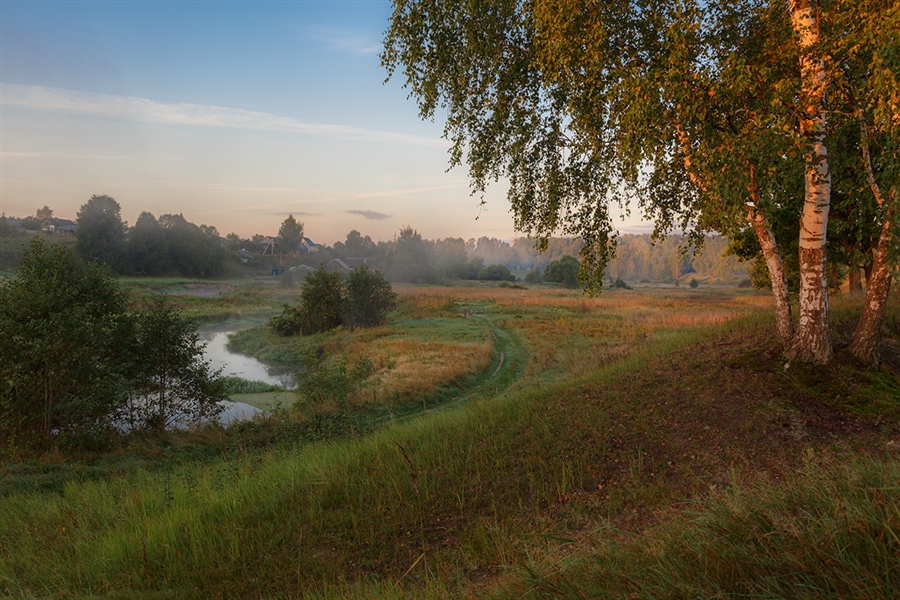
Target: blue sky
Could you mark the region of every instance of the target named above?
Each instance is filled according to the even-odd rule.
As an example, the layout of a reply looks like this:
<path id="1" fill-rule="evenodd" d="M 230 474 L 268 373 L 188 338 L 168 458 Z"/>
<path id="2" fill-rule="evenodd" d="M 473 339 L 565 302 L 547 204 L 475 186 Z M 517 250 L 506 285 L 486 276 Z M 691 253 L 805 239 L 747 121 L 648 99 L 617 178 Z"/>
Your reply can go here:
<path id="1" fill-rule="evenodd" d="M 109 194 L 117 199 L 129 224 L 145 209 L 156 215 L 181 212 L 192 222 L 216 225 L 221 232 L 274 234 L 288 213 L 299 217 L 314 240 L 332 244 L 354 228 L 377 239 L 389 239 L 403 225 L 412 225 L 426 237 L 515 237 L 502 184 L 489 189 L 487 211 L 470 195 L 464 168 L 447 172 L 447 143 L 441 139 L 441 123 L 422 122 L 398 79 L 385 84 L 377 53 L 392 7 L 387 1 L 269 2 L 129 1 L 0 1 L 0 204 L 7 215 L 26 216 L 46 204 L 59 216 L 71 218 L 92 194 Z"/>

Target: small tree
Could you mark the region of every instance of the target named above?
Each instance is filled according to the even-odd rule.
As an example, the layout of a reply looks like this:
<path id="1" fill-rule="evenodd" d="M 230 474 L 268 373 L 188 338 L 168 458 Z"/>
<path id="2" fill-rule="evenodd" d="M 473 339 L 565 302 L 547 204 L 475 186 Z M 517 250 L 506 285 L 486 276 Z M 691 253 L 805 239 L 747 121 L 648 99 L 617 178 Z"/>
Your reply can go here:
<path id="1" fill-rule="evenodd" d="M 35 239 L 23 256 L 18 276 L 0 284 L 0 430 L 10 439 L 18 439 L 26 446 L 47 445 L 55 440 L 77 445 L 99 440 L 113 413 L 125 399 L 126 373 L 121 350 L 128 347 L 130 330 L 125 295 L 104 266 L 80 262 L 70 250 L 58 245 L 48 247 L 39 239 Z"/>
<path id="2" fill-rule="evenodd" d="M 196 322 L 176 312 L 163 295 L 152 298 L 148 309 L 136 315 L 131 358 L 131 376 L 130 395 L 124 417 L 136 428 L 160 432 L 177 423 L 196 422 L 216 415 L 222 410 L 218 402 L 225 397 L 223 385 L 217 379 L 219 373 L 211 370 L 208 361 L 202 360 L 204 346 L 200 343 Z"/>
<path id="3" fill-rule="evenodd" d="M 567 255 L 556 261 L 549 263 L 544 271 L 544 279 L 549 282 L 559 283 L 568 288 L 575 288 L 578 284 L 578 278 L 580 267 L 578 260 L 573 256 Z"/>
<path id="4" fill-rule="evenodd" d="M 35 218 L 41 221 L 48 219 L 53 217 L 54 211 L 46 205 L 36 211 Z"/>
<path id="5" fill-rule="evenodd" d="M 272 318 L 268 324 L 278 335 L 285 336 L 300 334 L 309 335 L 330 330 L 342 325 L 345 306 L 345 292 L 338 272 L 329 273 L 323 265 L 308 275 L 301 287 L 300 300 L 297 306 L 285 306 L 282 315 Z"/>
<path id="6" fill-rule="evenodd" d="M 112 197 L 104 195 L 100 196 L 94 195 L 82 206 L 77 214 L 76 251 L 84 261 L 105 263 L 115 270 L 124 267 L 125 249 L 124 243 L 125 223 L 121 218 L 120 205 Z"/>
<path id="7" fill-rule="evenodd" d="M 282 224 L 279 230 L 278 236 L 282 251 L 286 250 L 288 254 L 296 253 L 303 236 L 304 226 L 302 222 L 298 222 L 292 215 L 289 215 Z"/>
<path id="8" fill-rule="evenodd" d="M 363 265 L 352 271 L 346 282 L 347 296 L 347 309 L 345 323 L 351 327 L 367 327 L 377 325 L 385 321 L 388 313 L 396 307 L 397 295 L 393 291 L 390 283 L 380 271 L 370 269 Z"/>

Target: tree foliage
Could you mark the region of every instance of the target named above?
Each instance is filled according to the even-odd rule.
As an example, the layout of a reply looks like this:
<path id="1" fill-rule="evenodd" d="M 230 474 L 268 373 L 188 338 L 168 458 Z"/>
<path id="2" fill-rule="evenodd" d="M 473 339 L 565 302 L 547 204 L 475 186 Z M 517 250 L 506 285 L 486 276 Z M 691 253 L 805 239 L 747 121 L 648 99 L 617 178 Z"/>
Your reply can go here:
<path id="1" fill-rule="evenodd" d="M 345 325 L 349 327 L 368 327 L 383 323 L 388 314 L 396 305 L 396 296 L 387 280 L 382 274 L 363 265 L 353 270 L 348 277 L 345 288 L 338 272 L 330 273 L 322 266 L 308 275 L 301 286 L 300 299 L 296 306 L 285 306 L 281 315 L 270 319 L 270 326 L 278 335 L 287 336 L 302 334 L 309 335 L 326 331 Z"/>
<path id="2" fill-rule="evenodd" d="M 67 249 L 59 245 L 47 246 L 36 238 L 22 257 L 18 276 L 0 283 L 0 426 L 11 439 L 18 439 L 22 445 L 35 445 L 54 437 L 64 444 L 78 444 L 83 440 L 99 436 L 110 423 L 109 419 L 122 400 L 127 376 L 125 365 L 119 359 L 128 343 L 127 299 L 103 265 L 82 263 Z"/>
<path id="3" fill-rule="evenodd" d="M 304 226 L 302 222 L 298 222 L 291 214 L 282 222 L 278 234 L 278 238 L 280 243 L 281 251 L 290 254 L 297 252 L 304 233 Z"/>
<path id="4" fill-rule="evenodd" d="M 578 286 L 578 281 L 580 265 L 577 259 L 573 256 L 564 256 L 560 260 L 551 262 L 545 269 L 543 275 L 544 280 L 554 283 L 558 283 L 568 288 L 574 288 Z"/>
<path id="5" fill-rule="evenodd" d="M 137 426 L 161 427 L 170 424 L 175 416 L 191 419 L 215 413 L 215 404 L 220 398 L 213 375 L 199 358 L 203 348 L 197 342 L 196 326 L 173 311 L 160 297 L 143 313 L 130 312 L 126 295 L 104 265 L 83 262 L 61 244 L 48 247 L 37 238 L 25 252 L 17 276 L 0 284 L 0 435 L 23 449 L 54 445 L 69 447 L 99 443 L 115 432 L 115 424 L 126 420 Z"/>
<path id="6" fill-rule="evenodd" d="M 287 336 L 302 334 L 310 335 L 335 329 L 343 324 L 346 298 L 345 291 L 338 272 L 329 273 L 323 265 L 307 276 L 301 288 L 299 302 L 294 306 L 285 306 L 281 315 L 270 319 L 270 326 L 278 335 Z"/>
<path id="7" fill-rule="evenodd" d="M 200 342 L 196 322 L 179 314 L 162 295 L 151 300 L 148 307 L 134 316 L 134 333 L 131 350 L 132 359 L 129 398 L 122 415 L 134 428 L 159 432 L 178 424 L 195 423 L 214 416 L 221 411 L 220 401 L 225 395 L 217 373 L 212 371 L 208 362 L 203 360 L 203 346 Z"/>
<path id="8" fill-rule="evenodd" d="M 370 269 L 364 265 L 353 270 L 348 277 L 346 283 L 346 312 L 344 322 L 351 327 L 369 327 L 381 324 L 386 320 L 388 313 L 396 307 L 397 301 L 397 295 L 393 292 L 390 282 L 378 271 Z"/>
<path id="9" fill-rule="evenodd" d="M 602 272 L 617 242 L 607 206 L 636 202 L 655 223 L 657 236 L 682 227 L 698 248 L 705 232 L 756 236 L 775 291 L 778 331 L 794 356 L 824 362 L 830 355 L 825 258 L 831 182 L 843 164 L 854 174 L 833 187 L 845 218 L 843 235 L 850 257 L 875 234 L 887 250 L 893 235 L 890 214 L 897 201 L 898 142 L 897 55 L 900 8 L 892 0 L 812 2 L 808 1 L 682 2 L 562 0 L 517 1 L 396 0 L 381 59 L 391 77 L 400 70 L 424 118 L 446 113 L 445 136 L 451 141 L 450 166 L 467 162 L 474 193 L 482 193 L 489 182 L 504 177 L 511 182 L 508 195 L 517 228 L 538 238 L 541 248 L 555 230 L 580 236 L 583 274 L 590 290 L 600 288 Z M 801 320 L 794 338 L 781 249 L 792 245 L 797 256 Z M 865 305 L 883 316 L 885 295 Z M 890 269 L 880 268 L 881 281 L 890 277 Z M 779 230 L 792 230 L 788 244 Z M 860 187 L 863 172 L 869 184 Z"/>
<path id="10" fill-rule="evenodd" d="M 118 271 L 124 270 L 124 237 L 126 226 L 121 217 L 120 205 L 112 197 L 105 195 L 93 195 L 81 208 L 77 214 L 76 245 L 76 252 L 85 261 L 103 263 Z"/>

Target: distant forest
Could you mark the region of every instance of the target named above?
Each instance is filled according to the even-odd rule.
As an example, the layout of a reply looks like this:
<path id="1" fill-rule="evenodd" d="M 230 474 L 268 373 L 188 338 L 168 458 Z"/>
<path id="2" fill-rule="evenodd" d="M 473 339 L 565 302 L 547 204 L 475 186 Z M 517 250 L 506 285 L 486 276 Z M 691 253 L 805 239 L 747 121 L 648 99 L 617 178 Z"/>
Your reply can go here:
<path id="1" fill-rule="evenodd" d="M 79 210 L 75 235 L 37 233 L 74 244 L 77 253 L 88 261 L 103 262 L 120 274 L 153 276 L 178 275 L 193 277 L 233 276 L 246 271 L 268 272 L 300 265 L 315 267 L 338 258 L 352 265 L 364 262 L 385 272 L 394 282 L 433 283 L 456 279 L 472 280 L 479 279 L 540 281 L 547 266 L 568 256 L 577 256 L 582 244 L 578 238 L 550 238 L 546 252 L 538 253 L 533 239 L 519 238 L 511 242 L 487 237 L 426 240 L 413 227 L 404 227 L 390 240 L 377 242 L 353 229 L 343 242 L 336 242 L 333 246 L 308 244 L 302 224 L 290 217 L 281 224 L 280 236 L 255 235 L 247 239 L 232 233 L 222 237 L 214 226 L 192 224 L 179 214 L 156 217 L 144 211 L 130 229 L 121 219 L 118 202 L 107 196 L 94 196 Z M 699 253 L 684 248 L 685 238 L 676 234 L 655 242 L 649 235 L 620 234 L 615 257 L 606 270 L 609 281 L 646 282 L 672 282 L 690 273 L 720 281 L 732 281 L 747 278 L 747 263 L 728 253 L 728 239 L 708 236 Z M 32 216 L 21 219 L 1 217 L 0 228 L 0 267 L 14 267 L 25 240 L 36 233 L 25 233 L 22 222 L 38 228 L 42 220 Z M 36 216 L 46 217 L 54 212 L 44 206 Z"/>

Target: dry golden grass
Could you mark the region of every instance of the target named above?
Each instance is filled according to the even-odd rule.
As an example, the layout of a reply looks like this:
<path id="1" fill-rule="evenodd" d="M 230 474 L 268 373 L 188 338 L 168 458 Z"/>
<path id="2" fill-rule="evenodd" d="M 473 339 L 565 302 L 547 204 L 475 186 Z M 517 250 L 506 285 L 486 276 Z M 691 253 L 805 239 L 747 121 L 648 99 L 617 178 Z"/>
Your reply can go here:
<path id="1" fill-rule="evenodd" d="M 380 340 L 366 349 L 364 353 L 375 365 L 376 371 L 364 384 L 362 389 L 352 401 L 356 405 L 369 403 L 402 402 L 426 396 L 443 387 L 447 387 L 464 378 L 487 369 L 491 362 L 492 344 L 488 338 L 481 345 L 467 345 L 436 342 L 423 342 L 405 339 Z"/>
<path id="2" fill-rule="evenodd" d="M 736 317 L 771 306 L 771 298 L 765 294 L 737 294 L 728 289 L 691 290 L 682 288 L 640 287 L 634 290 L 609 290 L 595 298 L 587 297 L 579 291 L 554 288 L 519 289 L 515 288 L 453 287 L 408 287 L 399 290 L 405 316 L 420 318 L 444 315 L 479 305 L 495 325 L 513 330 L 524 344 L 529 355 L 527 376 L 578 376 L 625 357 L 664 332 L 699 326 L 720 325 Z"/>

